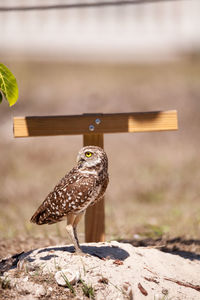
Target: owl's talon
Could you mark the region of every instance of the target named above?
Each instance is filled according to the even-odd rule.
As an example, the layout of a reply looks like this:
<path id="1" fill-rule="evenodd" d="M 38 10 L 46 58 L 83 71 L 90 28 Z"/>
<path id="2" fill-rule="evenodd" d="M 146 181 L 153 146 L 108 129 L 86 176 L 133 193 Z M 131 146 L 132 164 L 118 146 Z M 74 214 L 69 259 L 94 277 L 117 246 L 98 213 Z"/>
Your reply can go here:
<path id="1" fill-rule="evenodd" d="M 96 257 L 100 259 L 103 259 L 103 257 L 95 253 L 91 253 L 90 255 L 90 253 L 86 253 L 81 250 L 77 250 L 79 251 L 75 251 L 75 254 L 86 257 L 92 257 L 92 256 Z"/>
<path id="2" fill-rule="evenodd" d="M 88 257 L 91 255 L 80 250 L 77 250 L 77 252 L 76 250 L 74 254 L 84 257 Z"/>

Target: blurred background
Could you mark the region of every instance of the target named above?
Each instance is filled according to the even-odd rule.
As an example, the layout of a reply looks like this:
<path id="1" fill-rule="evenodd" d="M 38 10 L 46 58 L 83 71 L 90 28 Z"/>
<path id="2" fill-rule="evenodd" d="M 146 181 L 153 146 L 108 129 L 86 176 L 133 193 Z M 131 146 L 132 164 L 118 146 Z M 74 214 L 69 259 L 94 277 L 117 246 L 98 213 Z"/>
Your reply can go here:
<path id="1" fill-rule="evenodd" d="M 0 106 L 0 233 L 1 241 L 8 239 L 18 239 L 26 241 L 37 238 L 46 239 L 59 239 L 66 244 L 65 222 L 50 226 L 37 226 L 29 222 L 34 211 L 64 174 L 74 166 L 77 153 L 82 146 L 82 136 L 64 136 L 14 139 L 12 129 L 14 116 L 96 113 L 129 112 L 178 109 L 179 131 L 129 134 L 105 134 L 105 149 L 109 158 L 110 183 L 106 196 L 106 239 L 151 237 L 155 238 L 163 236 L 171 237 L 200 238 L 200 138 L 199 134 L 200 116 L 200 0 L 148 1 L 143 0 L 127 1 L 87 1 L 86 7 L 83 0 L 60 1 L 47 0 L 42 2 L 35 0 L 0 0 L 0 62 L 8 66 L 17 78 L 19 89 L 19 101 L 10 109 L 5 101 Z M 84 223 L 83 220 L 78 229 L 80 241 L 84 241 Z"/>

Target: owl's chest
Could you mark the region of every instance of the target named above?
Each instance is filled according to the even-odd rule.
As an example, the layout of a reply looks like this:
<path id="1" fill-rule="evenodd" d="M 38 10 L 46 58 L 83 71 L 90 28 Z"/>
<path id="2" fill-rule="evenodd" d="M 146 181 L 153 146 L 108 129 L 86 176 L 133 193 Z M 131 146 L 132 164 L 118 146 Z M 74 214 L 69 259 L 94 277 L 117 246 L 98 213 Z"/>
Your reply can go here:
<path id="1" fill-rule="evenodd" d="M 108 176 L 106 176 L 106 177 L 102 179 L 98 182 L 97 183 L 97 188 L 93 196 L 91 201 L 90 199 L 90 204 L 87 206 L 92 205 L 96 204 L 104 195 L 109 181 L 108 179 Z"/>
<path id="2" fill-rule="evenodd" d="M 97 186 L 95 190 L 92 192 L 90 197 L 88 197 L 88 198 L 85 202 L 84 204 L 83 202 L 83 206 L 81 210 L 82 211 L 86 209 L 91 205 L 95 204 L 98 201 L 99 197 L 100 193 L 101 195 L 101 191 L 102 187 L 101 186 Z"/>
<path id="3" fill-rule="evenodd" d="M 103 196 L 106 190 L 108 183 L 108 178 L 102 178 L 99 180 L 97 180 L 90 195 L 82 204 L 81 210 L 79 212 L 85 211 L 84 210 L 88 207 L 97 203 Z"/>

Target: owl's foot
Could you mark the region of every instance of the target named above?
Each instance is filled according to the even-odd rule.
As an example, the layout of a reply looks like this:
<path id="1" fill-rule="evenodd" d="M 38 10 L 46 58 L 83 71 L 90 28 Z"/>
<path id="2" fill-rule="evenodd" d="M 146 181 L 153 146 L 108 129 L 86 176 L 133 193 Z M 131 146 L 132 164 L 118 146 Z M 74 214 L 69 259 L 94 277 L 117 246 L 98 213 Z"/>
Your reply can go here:
<path id="1" fill-rule="evenodd" d="M 91 253 L 90 255 L 90 253 L 86 253 L 81 250 L 80 248 L 77 252 L 76 250 L 74 254 L 84 257 L 96 257 L 100 259 L 104 259 L 105 258 L 95 253 Z"/>
<path id="2" fill-rule="evenodd" d="M 91 253 L 86 253 L 81 250 L 81 248 L 75 248 L 75 250 L 74 254 L 77 255 L 84 257 L 90 257 L 94 256 L 100 258 L 100 259 L 102 258 L 94 253 L 93 253 L 89 254 Z"/>
<path id="3" fill-rule="evenodd" d="M 74 254 L 77 255 L 84 257 L 90 257 L 91 255 L 82 251 L 81 249 L 75 249 L 75 250 Z"/>

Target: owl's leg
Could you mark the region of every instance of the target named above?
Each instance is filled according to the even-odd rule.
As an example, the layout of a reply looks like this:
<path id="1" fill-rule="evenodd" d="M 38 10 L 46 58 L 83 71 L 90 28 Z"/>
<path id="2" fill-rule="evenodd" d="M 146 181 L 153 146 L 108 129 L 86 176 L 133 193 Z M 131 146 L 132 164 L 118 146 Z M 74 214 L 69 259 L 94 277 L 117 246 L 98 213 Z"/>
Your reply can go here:
<path id="1" fill-rule="evenodd" d="M 77 232 L 76 228 L 81 218 L 84 213 L 79 213 L 81 214 L 76 215 L 75 219 L 73 223 L 73 228 L 74 236 L 76 240 L 78 246 L 81 252 L 83 251 L 81 250 L 77 234 Z"/>
<path id="2" fill-rule="evenodd" d="M 76 236 L 75 238 L 74 229 L 73 225 L 76 217 L 76 216 L 72 214 L 71 214 L 67 216 L 67 224 L 66 228 L 68 235 L 70 239 L 74 245 L 75 249 L 75 252 L 81 252 L 81 250 L 78 241 Z"/>

